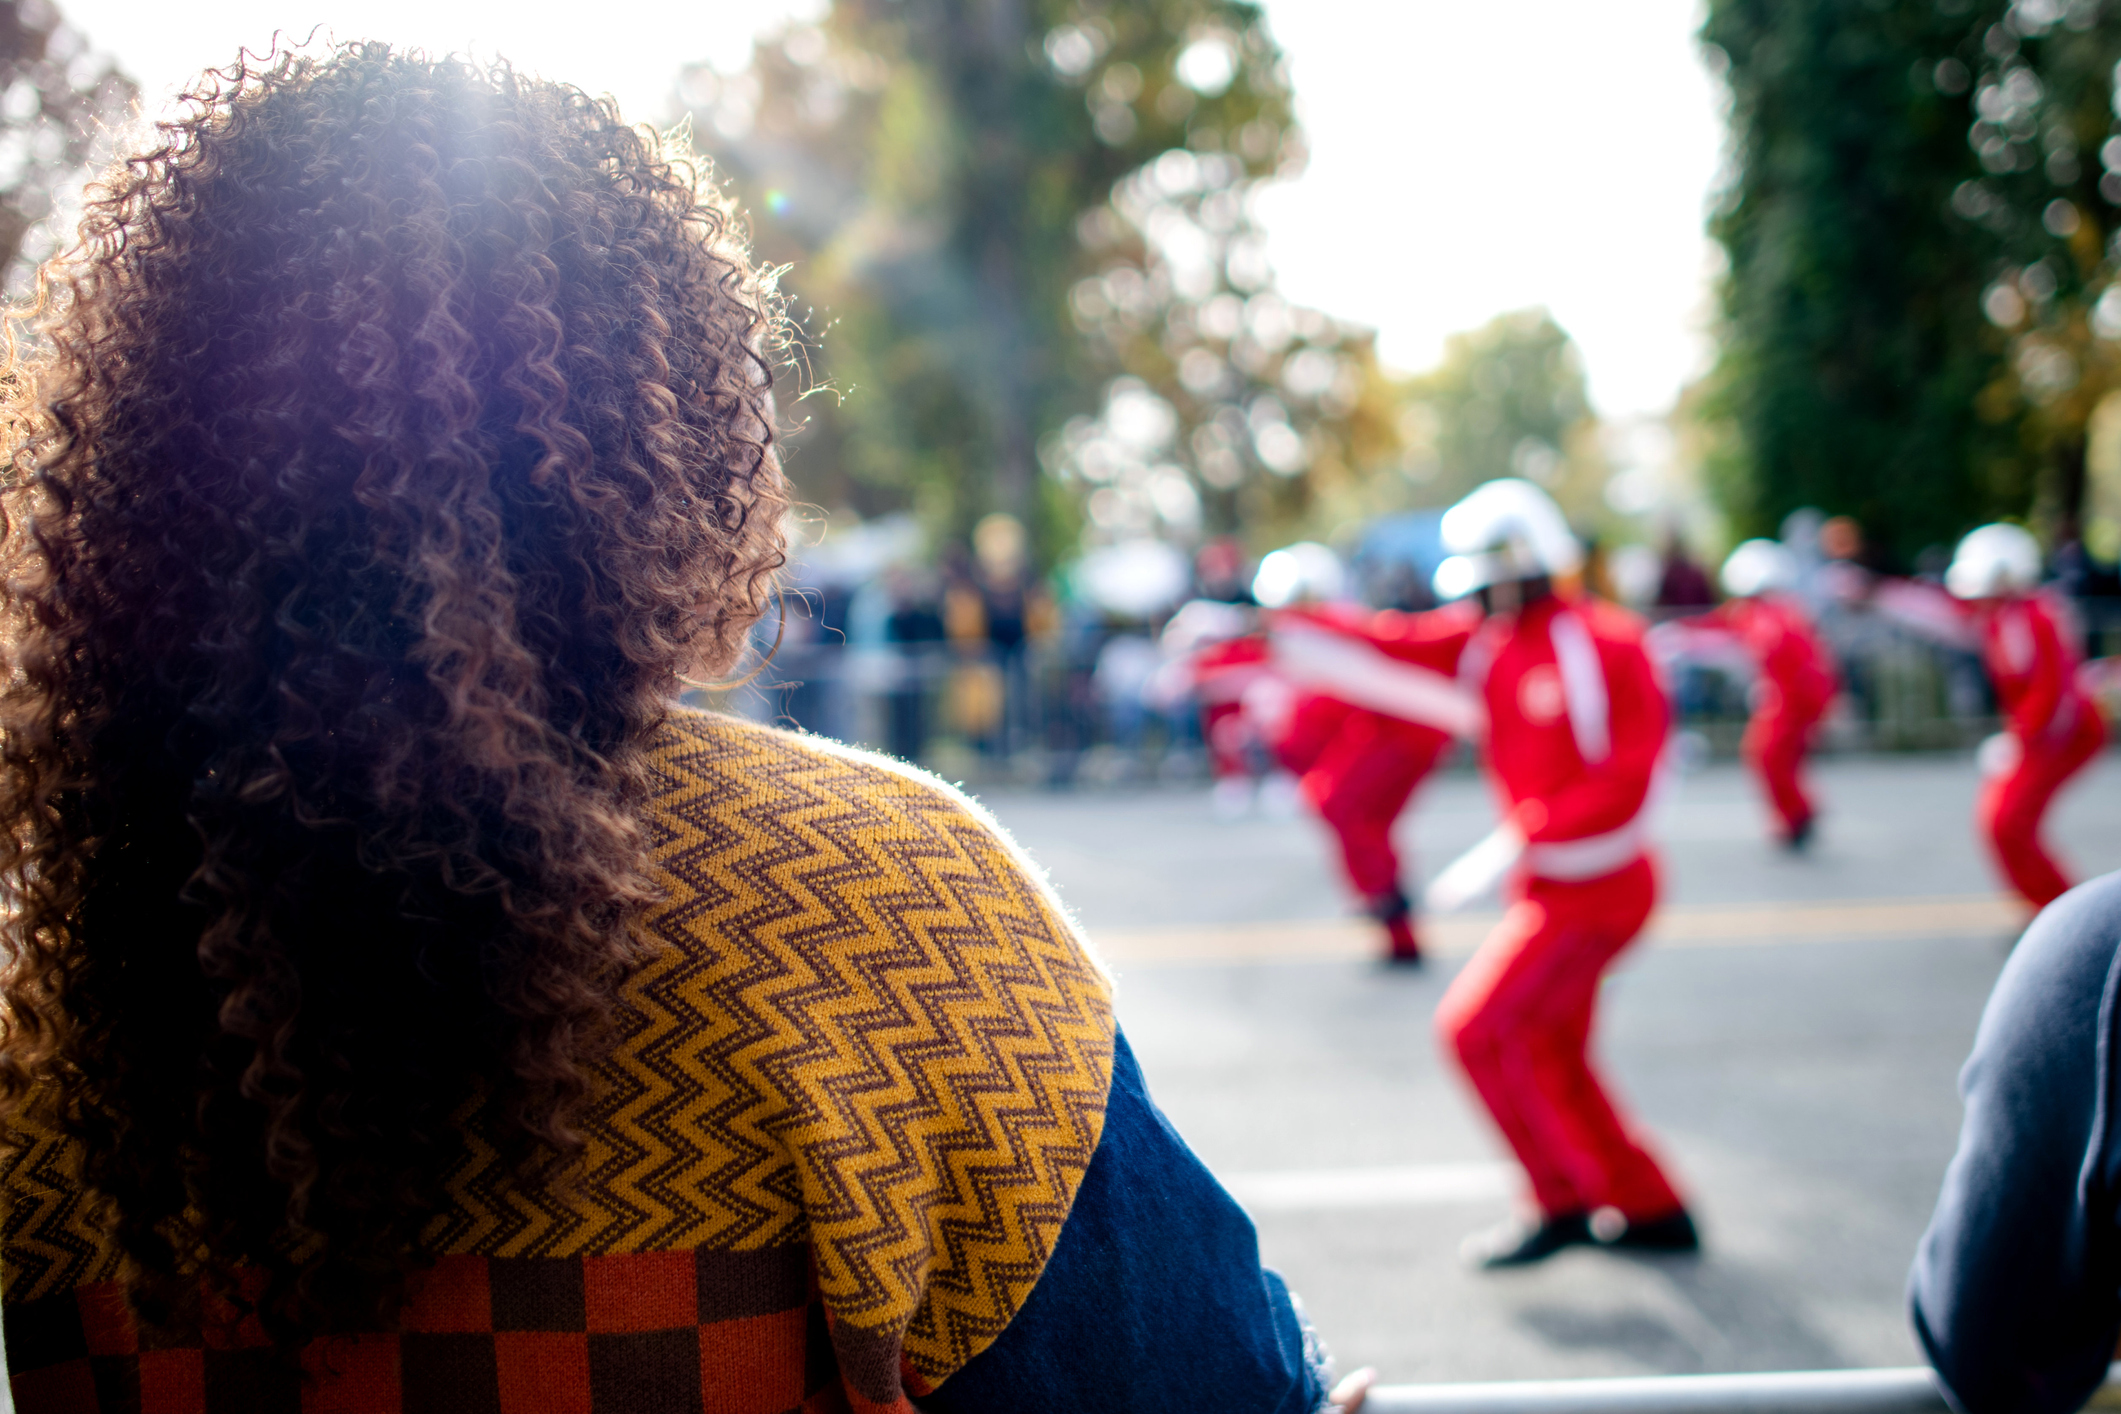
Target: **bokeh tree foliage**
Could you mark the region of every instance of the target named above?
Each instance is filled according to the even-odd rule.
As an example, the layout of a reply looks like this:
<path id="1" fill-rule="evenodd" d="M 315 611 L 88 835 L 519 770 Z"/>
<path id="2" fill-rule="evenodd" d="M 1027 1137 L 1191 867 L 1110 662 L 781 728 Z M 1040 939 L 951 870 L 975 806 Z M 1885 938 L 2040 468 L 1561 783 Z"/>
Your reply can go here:
<path id="1" fill-rule="evenodd" d="M 2007 341 L 1984 317 L 1981 298 L 2001 254 L 1993 231 L 1966 218 L 1966 185 L 1985 176 L 1968 136 L 1974 115 L 1969 82 L 1993 23 L 1967 0 L 1711 0 L 1703 35 L 1711 61 L 1725 70 L 1731 97 L 1734 178 L 1711 222 L 1729 260 L 1721 291 L 1722 347 L 1705 407 L 1733 425 L 1729 456 L 1710 470 L 1739 534 L 1765 533 L 1801 504 L 1858 516 L 1882 549 L 1903 560 L 1952 539 L 1970 524 L 2027 504 L 2031 465 L 2018 435 L 2019 409 L 1984 392 L 2003 374 Z"/>
<path id="2" fill-rule="evenodd" d="M 51 0 L 0 0 L 0 267 L 9 293 L 23 294 L 36 264 L 51 252 L 55 236 L 44 223 L 53 215 L 54 195 L 78 179 L 96 155 L 97 141 L 108 125 L 124 121 L 138 88 L 67 23 Z"/>
<path id="3" fill-rule="evenodd" d="M 1048 557 L 1072 542 L 1086 510 L 1099 534 L 1173 533 L 1300 516 L 1313 480 L 1390 457 L 1389 390 L 1362 335 L 1279 299 L 1247 201 L 1252 186 L 1303 162 L 1285 67 L 1255 6 L 1235 0 L 837 0 L 823 19 L 763 41 L 742 73 L 687 69 L 679 90 L 706 147 L 718 155 L 752 210 L 760 255 L 790 266 L 783 283 L 805 325 L 811 395 L 799 405 L 794 467 L 806 497 L 868 513 L 912 504 L 935 529 L 955 536 L 991 509 L 1033 520 Z"/>
<path id="4" fill-rule="evenodd" d="M 2037 472 L 2032 519 L 2056 541 L 2078 538 L 2084 508 L 2088 434 L 2093 412 L 2121 386 L 2121 261 L 2115 250 L 2121 192 L 2121 138 L 2115 105 L 2115 64 L 2121 57 L 2121 6 L 2089 0 L 2050 0 L 1985 8 L 1979 45 L 1944 74 L 1952 83 L 1972 86 L 1974 113 L 1967 140 L 1984 171 L 1955 193 L 1955 210 L 1994 247 L 1993 279 L 1982 296 L 1982 311 L 2008 337 L 2009 357 L 1982 396 L 1992 417 L 2015 419 Z"/>
<path id="5" fill-rule="evenodd" d="M 1602 519 L 1605 464 L 1598 445 L 1599 426 L 1589 404 L 1585 372 L 1577 346 L 1546 310 L 1534 308 L 1501 315 L 1479 329 L 1450 337 L 1440 366 L 1407 382 L 1402 391 L 1408 468 L 1428 504 L 1449 503 L 1484 481 L 1503 476 L 1524 477 L 1550 489 L 1576 522 L 1588 526 Z"/>

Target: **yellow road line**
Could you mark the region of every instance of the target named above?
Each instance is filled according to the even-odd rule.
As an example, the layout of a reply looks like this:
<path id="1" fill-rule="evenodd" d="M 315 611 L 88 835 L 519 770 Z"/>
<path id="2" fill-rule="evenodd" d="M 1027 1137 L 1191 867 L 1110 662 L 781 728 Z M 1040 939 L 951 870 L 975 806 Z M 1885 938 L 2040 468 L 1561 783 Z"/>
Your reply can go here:
<path id="1" fill-rule="evenodd" d="M 1866 939 L 2006 937 L 2021 927 L 2026 916 L 2019 902 L 1995 894 L 1957 897 L 1761 903 L 1712 907 L 1677 905 L 1660 909 L 1651 921 L 1646 941 L 1655 946 L 1690 948 L 1853 941 Z M 1093 930 L 1090 937 L 1103 955 L 1117 966 L 1134 966 L 1335 960 L 1373 957 L 1379 946 L 1376 925 L 1357 917 L 1126 930 Z M 1439 956 L 1471 953 L 1500 919 L 1496 912 L 1430 918 L 1423 925 L 1424 945 Z"/>

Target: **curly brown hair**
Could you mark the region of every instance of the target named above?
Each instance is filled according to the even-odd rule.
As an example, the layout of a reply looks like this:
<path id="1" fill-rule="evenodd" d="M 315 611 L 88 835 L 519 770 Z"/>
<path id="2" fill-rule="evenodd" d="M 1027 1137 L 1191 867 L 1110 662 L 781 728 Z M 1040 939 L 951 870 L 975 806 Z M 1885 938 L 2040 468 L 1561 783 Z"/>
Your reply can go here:
<path id="1" fill-rule="evenodd" d="M 81 1145 L 85 1186 L 109 1213 L 137 1310 L 150 1323 L 196 1329 L 201 1293 L 246 1297 L 284 1349 L 318 1331 L 392 1318 L 472 1116 L 538 1173 L 581 1146 L 572 1124 L 636 944 L 628 920 L 653 897 L 640 809 L 648 786 L 642 748 L 687 676 L 726 671 L 771 593 L 785 508 L 768 393 L 780 315 L 726 204 L 685 155 L 578 90 L 488 67 L 359 43 L 245 59 L 206 78 L 176 118 L 92 192 L 78 248 L 45 272 L 37 339 L 9 370 L 12 458 L 0 504 L 0 880 L 12 954 L 0 986 L 0 1110 L 46 1115 Z"/>

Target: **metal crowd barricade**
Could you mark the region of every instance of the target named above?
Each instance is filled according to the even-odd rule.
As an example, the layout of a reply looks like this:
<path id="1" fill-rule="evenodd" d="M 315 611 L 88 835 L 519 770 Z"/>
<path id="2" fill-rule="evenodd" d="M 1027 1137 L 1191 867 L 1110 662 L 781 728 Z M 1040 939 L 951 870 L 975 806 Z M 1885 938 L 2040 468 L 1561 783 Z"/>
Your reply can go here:
<path id="1" fill-rule="evenodd" d="M 1947 1405 L 1927 1367 L 1881 1369 L 1377 1386 L 1368 1395 L 1363 1414 L 1950 1414 Z M 2116 1366 L 2104 1393 L 2114 1390 L 2121 1368 Z"/>

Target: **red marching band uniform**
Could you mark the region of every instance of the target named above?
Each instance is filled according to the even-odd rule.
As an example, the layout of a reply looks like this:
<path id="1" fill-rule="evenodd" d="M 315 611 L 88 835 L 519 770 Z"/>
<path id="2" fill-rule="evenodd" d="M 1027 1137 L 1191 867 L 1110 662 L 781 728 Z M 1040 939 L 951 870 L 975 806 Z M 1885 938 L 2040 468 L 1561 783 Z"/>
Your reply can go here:
<path id="1" fill-rule="evenodd" d="M 1583 1241 L 1671 1251 L 1699 1245 L 1690 1215 L 1654 1156 L 1598 1078 L 1589 1054 L 1599 981 L 1648 920 L 1658 892 L 1645 819 L 1669 730 L 1670 710 L 1635 616 L 1603 602 L 1566 600 L 1547 590 L 1547 575 L 1575 569 L 1581 556 L 1556 507 L 1529 482 L 1490 482 L 1445 517 L 1445 541 L 1460 553 L 1437 576 L 1446 599 L 1481 590 L 1481 598 L 1414 615 L 1313 606 L 1268 612 L 1265 668 L 1295 701 L 1271 734 L 1282 762 L 1302 775 L 1304 794 L 1335 832 L 1349 880 L 1391 931 L 1396 956 L 1414 941 L 1390 827 L 1452 734 L 1481 740 L 1506 819 L 1496 835 L 1438 877 L 1430 895 L 1460 887 L 1450 876 L 1516 862 L 1505 918 L 1445 992 L 1436 1027 L 1526 1171 L 1539 1218 L 1474 1236 L 1467 1252 L 1487 1267 L 1534 1261 Z M 1251 647 L 1231 654 L 1228 670 L 1257 673 L 1262 658 Z M 1207 710 L 1238 693 L 1212 692 Z"/>
<path id="2" fill-rule="evenodd" d="M 1454 682 L 1458 660 L 1478 619 L 1459 609 L 1423 614 L 1373 613 L 1338 607 L 1284 609 L 1270 616 L 1273 668 L 1299 695 L 1275 746 L 1282 765 L 1300 778 L 1304 798 L 1334 834 L 1346 877 L 1368 911 L 1386 930 L 1389 959 L 1419 962 L 1421 952 L 1391 830 L 1421 781 L 1430 773 L 1453 735 L 1470 735 L 1476 724 L 1471 703 Z"/>
<path id="3" fill-rule="evenodd" d="M 1176 615 L 1165 640 L 1174 657 L 1161 692 L 1173 698 L 1188 689 L 1198 701 L 1216 783 L 1250 783 L 1252 754 L 1263 744 L 1299 780 L 1302 796 L 1332 832 L 1345 875 L 1366 910 L 1384 928 L 1389 960 L 1414 963 L 1422 959 L 1392 828 L 1419 783 L 1432 769 L 1452 736 L 1473 732 L 1476 711 L 1452 675 L 1478 617 L 1458 608 L 1427 614 L 1376 613 L 1346 605 L 1313 605 L 1268 612 L 1262 631 L 1234 607 L 1199 600 Z"/>
<path id="4" fill-rule="evenodd" d="M 1478 591 L 1489 619 L 1466 650 L 1462 676 L 1484 704 L 1486 762 L 1506 817 L 1495 838 L 1518 852 L 1505 917 L 1449 987 L 1435 1018 L 1440 1041 L 1460 1064 L 1527 1174 L 1538 1216 L 1470 1238 L 1467 1255 L 1486 1267 L 1537 1261 L 1566 1246 L 1595 1241 L 1653 1249 L 1692 1249 L 1699 1238 L 1675 1188 L 1591 1064 L 1590 1045 L 1601 978 L 1647 923 L 1659 889 L 1646 818 L 1669 730 L 1670 709 L 1635 615 L 1599 600 L 1562 598 L 1548 577 L 1573 572 L 1581 556 L 1556 506 L 1529 482 L 1487 482 L 1445 517 L 1445 543 L 1459 554 L 1437 574 L 1445 596 Z"/>
<path id="5" fill-rule="evenodd" d="M 1810 835 L 1816 812 L 1801 774 L 1812 736 L 1839 691 L 1838 677 L 1805 611 L 1794 602 L 1780 596 L 1763 595 L 1730 600 L 1715 615 L 1730 625 L 1758 667 L 1757 697 L 1742 742 L 1742 754 L 1758 775 L 1781 826 L 1784 840 L 1801 846 Z"/>
<path id="6" fill-rule="evenodd" d="M 2061 787 L 2096 755 L 2107 735 L 2095 703 L 2077 682 L 2078 656 L 2063 632 L 2064 611 L 2045 593 L 2000 598 L 1978 613 L 1982 655 L 2006 723 L 2011 748 L 1992 755 L 1977 805 L 1977 821 L 2009 883 L 2031 904 L 2040 908 L 2069 889 L 2070 880 L 2040 839 L 2045 811 Z"/>
<path id="7" fill-rule="evenodd" d="M 1256 633 L 1201 647 L 1193 662 L 1192 683 L 1202 714 L 1202 730 L 1213 778 L 1218 782 L 1249 777 L 1253 772 L 1252 754 L 1259 744 L 1255 727 L 1246 721 L 1243 706 L 1244 695 L 1269 673 L 1267 642 Z"/>
<path id="8" fill-rule="evenodd" d="M 1480 683 L 1488 718 L 1487 758 L 1509 822 L 1525 843 L 1504 920 L 1456 978 L 1437 1011 L 1437 1034 L 1463 1067 L 1528 1176 L 1534 1200 L 1546 1220 L 1581 1218 L 1610 1207 L 1634 1226 L 1669 1218 L 1683 1209 L 1679 1196 L 1596 1075 L 1588 1050 L 1599 985 L 1604 972 L 1643 929 L 1657 898 L 1657 877 L 1643 818 L 1669 727 L 1669 709 L 1632 614 L 1593 600 L 1571 605 L 1551 595 L 1495 627 L 1495 643 L 1475 646 L 1475 656 L 1492 656 Z"/>
<path id="9" fill-rule="evenodd" d="M 1220 805 L 1235 808 L 1250 804 L 1257 768 L 1268 748 L 1255 713 L 1247 712 L 1244 700 L 1260 686 L 1273 687 L 1268 645 L 1253 607 L 1202 598 L 1183 605 L 1166 626 L 1160 641 L 1166 660 L 1149 683 L 1149 696 L 1160 706 L 1171 709 L 1190 698 L 1201 713 L 1201 731 Z"/>
<path id="10" fill-rule="evenodd" d="M 2011 888 L 2038 910 L 2069 889 L 2071 880 L 2041 840 L 2043 817 L 2062 786 L 2091 761 L 2106 740 L 2106 727 L 2094 700 L 2079 681 L 2080 660 L 2068 630 L 2069 612 L 2056 596 L 2039 588 L 2043 564 L 2037 541 L 2020 526 L 1998 523 L 1977 528 L 1961 540 L 1944 580 L 1949 599 L 1927 586 L 1903 581 L 1881 585 L 1874 597 L 1881 610 L 1921 633 L 1978 650 L 2004 718 L 2005 732 L 1985 743 L 1979 755 L 1983 779 L 1976 806 L 1976 824 Z"/>
<path id="11" fill-rule="evenodd" d="M 1705 636 L 1730 642 L 1755 670 L 1752 707 L 1741 747 L 1743 757 L 1759 779 L 1785 844 L 1800 849 L 1809 842 L 1817 812 L 1802 773 L 1813 736 L 1841 688 L 1832 657 L 1802 605 L 1787 592 L 1795 586 L 1796 566 L 1788 551 L 1773 541 L 1750 540 L 1737 547 L 1725 562 L 1720 576 L 1728 599 L 1712 612 L 1662 626 L 1654 633 L 1675 647 L 1690 647 Z"/>

